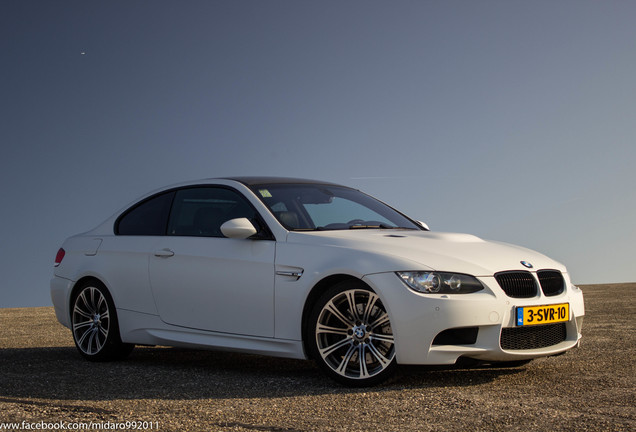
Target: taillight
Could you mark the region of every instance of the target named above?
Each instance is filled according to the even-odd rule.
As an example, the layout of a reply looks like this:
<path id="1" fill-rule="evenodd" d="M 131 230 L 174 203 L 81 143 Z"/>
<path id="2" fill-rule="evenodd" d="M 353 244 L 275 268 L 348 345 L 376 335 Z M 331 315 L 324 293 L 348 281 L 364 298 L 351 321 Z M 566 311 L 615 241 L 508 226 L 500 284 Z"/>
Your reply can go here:
<path id="1" fill-rule="evenodd" d="M 57 253 L 55 259 L 54 267 L 58 267 L 62 261 L 65 255 L 65 250 L 62 248 L 60 248 Z"/>

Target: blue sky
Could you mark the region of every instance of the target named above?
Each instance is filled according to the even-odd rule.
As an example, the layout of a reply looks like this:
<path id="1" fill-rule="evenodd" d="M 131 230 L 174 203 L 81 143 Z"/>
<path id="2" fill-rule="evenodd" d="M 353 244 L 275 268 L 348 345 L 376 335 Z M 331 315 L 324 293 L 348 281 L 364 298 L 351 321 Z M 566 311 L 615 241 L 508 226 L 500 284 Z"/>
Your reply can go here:
<path id="1" fill-rule="evenodd" d="M 91 228 L 146 191 L 183 180 L 232 175 L 300 176 L 337 182 L 363 189 L 440 231 L 466 232 L 538 250 L 566 264 L 576 284 L 636 281 L 634 245 L 636 241 L 636 120 L 636 2 L 598 1 L 71 1 L 7 0 L 0 2 L 0 134 L 3 155 L 0 159 L 1 269 L 0 307 L 49 306 L 48 285 L 55 253 L 66 237 Z"/>

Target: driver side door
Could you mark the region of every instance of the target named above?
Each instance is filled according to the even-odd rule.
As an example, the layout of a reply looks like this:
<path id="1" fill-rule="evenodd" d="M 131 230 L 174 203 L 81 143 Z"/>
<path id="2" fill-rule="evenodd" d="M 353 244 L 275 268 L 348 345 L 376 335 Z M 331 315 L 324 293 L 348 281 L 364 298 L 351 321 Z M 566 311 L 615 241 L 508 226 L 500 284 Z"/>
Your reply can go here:
<path id="1" fill-rule="evenodd" d="M 167 235 L 161 239 L 150 259 L 149 268 L 151 288 L 160 317 L 166 323 L 178 326 L 211 331 L 254 336 L 274 337 L 274 273 L 275 241 L 256 239 L 230 239 L 223 236 L 219 227 L 228 220 L 243 217 L 249 219 L 258 226 L 258 213 L 238 191 L 225 187 L 204 186 L 183 189 L 176 191 L 170 216 Z"/>

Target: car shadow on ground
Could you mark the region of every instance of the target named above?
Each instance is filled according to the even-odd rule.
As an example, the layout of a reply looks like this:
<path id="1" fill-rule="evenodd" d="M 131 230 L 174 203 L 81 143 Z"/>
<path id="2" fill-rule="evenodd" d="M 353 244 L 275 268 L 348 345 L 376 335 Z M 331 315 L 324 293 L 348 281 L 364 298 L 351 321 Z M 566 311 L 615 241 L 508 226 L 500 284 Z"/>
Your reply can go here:
<path id="1" fill-rule="evenodd" d="M 212 399 L 288 397 L 339 393 L 378 392 L 417 388 L 435 388 L 469 386 L 490 382 L 504 375 L 525 373 L 525 368 L 497 368 L 448 366 L 444 367 L 403 367 L 394 379 L 382 385 L 370 388 L 345 388 L 328 379 L 312 362 L 307 361 L 222 352 L 190 350 L 160 347 L 136 347 L 130 357 L 123 361 L 99 363 L 84 360 L 73 347 L 51 347 L 47 348 L 18 348 L 0 349 L 0 363 L 3 369 L 0 378 L 0 402 L 10 402 L 27 398 L 70 400 L 161 399 Z"/>

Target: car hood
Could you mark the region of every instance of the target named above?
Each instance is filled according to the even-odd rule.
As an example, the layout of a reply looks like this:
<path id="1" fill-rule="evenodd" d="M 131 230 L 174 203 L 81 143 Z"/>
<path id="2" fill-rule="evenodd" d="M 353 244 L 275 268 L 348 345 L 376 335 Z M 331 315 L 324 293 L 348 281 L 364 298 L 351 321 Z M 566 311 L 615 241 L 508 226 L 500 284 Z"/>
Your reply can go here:
<path id="1" fill-rule="evenodd" d="M 532 265 L 531 271 L 542 269 L 554 269 L 566 272 L 565 266 L 535 251 L 518 246 L 499 242 L 485 240 L 470 234 L 401 230 L 360 230 L 301 232 L 290 232 L 286 241 L 290 243 L 349 249 L 361 252 L 375 261 L 374 265 L 380 264 L 375 272 L 402 270 L 429 270 L 458 272 L 479 276 L 490 276 L 500 271 L 521 270 L 529 270 L 521 262 L 523 261 Z M 400 269 L 390 268 L 383 269 L 381 263 L 382 257 L 390 258 L 392 268 L 396 259 L 405 267 Z"/>

